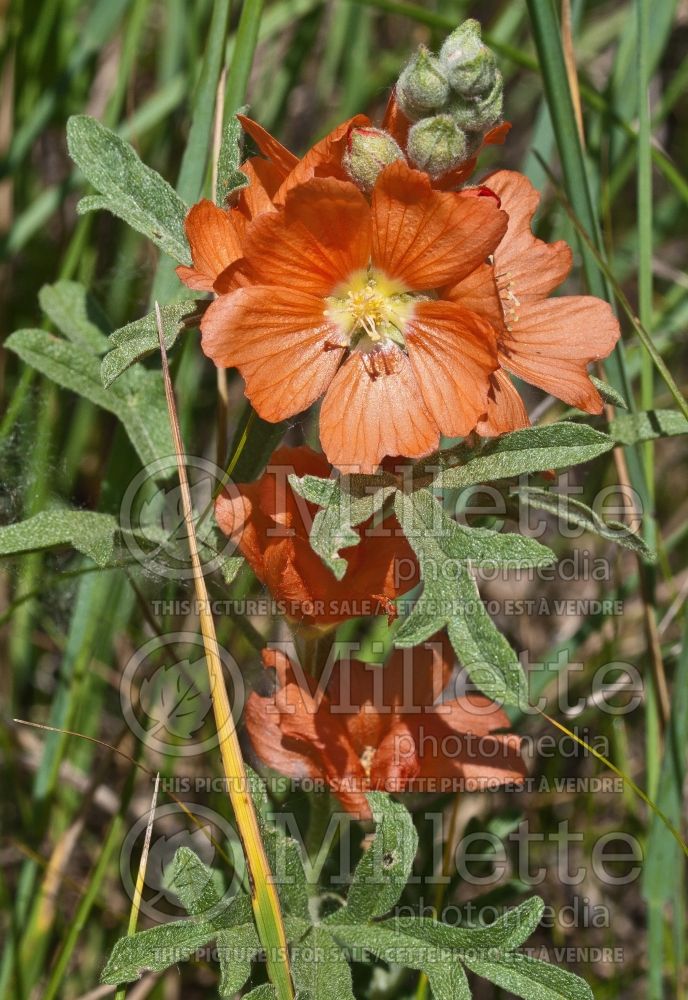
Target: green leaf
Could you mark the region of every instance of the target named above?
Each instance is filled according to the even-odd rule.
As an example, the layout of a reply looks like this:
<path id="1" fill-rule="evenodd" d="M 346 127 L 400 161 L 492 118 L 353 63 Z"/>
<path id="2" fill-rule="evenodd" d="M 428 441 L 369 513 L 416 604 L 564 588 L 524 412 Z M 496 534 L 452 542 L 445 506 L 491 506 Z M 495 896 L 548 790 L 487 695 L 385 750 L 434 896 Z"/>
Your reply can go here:
<path id="1" fill-rule="evenodd" d="M 382 922 L 379 926 L 425 942 L 440 948 L 474 952 L 481 950 L 498 949 L 504 951 L 510 951 L 522 945 L 539 925 L 544 909 L 544 902 L 540 897 L 534 896 L 508 911 L 490 925 L 477 927 L 466 927 L 452 926 L 426 917 L 394 917 Z"/>
<path id="2" fill-rule="evenodd" d="M 251 975 L 251 962 L 261 949 L 260 941 L 253 923 L 247 923 L 217 934 L 216 946 L 220 968 L 219 996 L 223 998 L 233 997 L 244 985 Z"/>
<path id="3" fill-rule="evenodd" d="M 152 240 L 158 247 L 183 264 L 190 265 L 192 261 L 184 229 L 184 221 L 188 208 L 170 185 L 157 173 L 143 164 L 132 147 L 112 131 L 91 117 L 80 115 L 70 117 L 67 126 L 67 139 L 70 156 L 100 195 L 83 198 L 78 207 L 79 212 L 106 209 Z"/>
<path id="4" fill-rule="evenodd" d="M 589 375 L 590 380 L 595 386 L 602 397 L 605 401 L 625 410 L 628 410 L 628 405 L 619 391 L 607 383 L 592 375 Z"/>
<path id="5" fill-rule="evenodd" d="M 120 328 L 110 335 L 108 345 L 112 348 L 103 358 L 101 366 L 101 377 L 103 385 L 107 388 L 126 370 L 134 363 L 159 350 L 159 343 L 155 312 Z M 166 347 L 169 352 L 184 331 L 198 326 L 203 312 L 208 304 L 189 299 L 161 307 Z"/>
<path id="6" fill-rule="evenodd" d="M 434 481 L 434 486 L 457 488 L 545 470 L 563 468 L 589 461 L 610 450 L 615 444 L 614 439 L 586 425 L 563 422 L 520 430 L 486 442 L 478 449 L 461 446 L 446 455 L 459 464 L 440 470 Z"/>
<path id="7" fill-rule="evenodd" d="M 249 184 L 248 178 L 239 169 L 242 159 L 243 132 L 237 116 L 232 116 L 224 126 L 218 162 L 217 185 L 217 193 L 216 197 L 218 205 L 226 205 L 233 194 Z"/>
<path id="8" fill-rule="evenodd" d="M 217 874 L 210 868 L 188 847 L 179 847 L 174 856 L 172 886 L 189 915 L 208 917 L 221 906 L 222 898 L 216 883 Z"/>
<path id="9" fill-rule="evenodd" d="M 277 1000 L 277 993 L 275 987 L 270 984 L 262 984 L 254 989 L 244 996 L 243 1000 Z"/>
<path id="10" fill-rule="evenodd" d="M 345 923 L 358 922 L 381 916 L 388 912 L 398 900 L 405 886 L 412 868 L 418 844 L 418 837 L 410 815 L 406 809 L 383 793 L 374 792 L 367 795 L 376 825 L 376 831 L 372 842 L 355 869 L 345 906 L 327 918 L 326 923 Z"/>
<path id="11" fill-rule="evenodd" d="M 188 959 L 196 950 L 205 946 L 217 936 L 217 929 L 212 921 L 188 919 L 160 925 L 120 939 L 116 943 L 101 976 L 101 983 L 114 985 L 139 979 L 146 971 L 161 972 L 171 966 Z"/>
<path id="12" fill-rule="evenodd" d="M 347 560 L 340 555 L 340 549 L 357 545 L 361 539 L 354 527 L 371 518 L 383 505 L 386 499 L 394 493 L 395 488 L 387 476 L 341 476 L 337 479 L 323 479 L 309 474 L 300 478 L 292 474 L 288 479 L 294 491 L 308 501 L 323 508 L 315 516 L 309 537 L 311 546 L 338 580 L 343 579 L 348 567 Z"/>
<path id="13" fill-rule="evenodd" d="M 477 958 L 467 954 L 463 960 L 465 964 L 470 970 L 502 988 L 511 992 L 525 1000 L 594 1000 L 592 991 L 584 980 L 560 967 L 536 960 L 522 953 L 513 952 L 489 958 Z"/>
<path id="14" fill-rule="evenodd" d="M 265 785 L 258 775 L 247 765 L 246 770 L 249 787 L 256 808 L 261 834 L 270 866 L 282 905 L 293 916 L 310 922 L 309 899 L 308 888 L 299 846 L 296 841 L 270 820 L 271 811 Z"/>
<path id="15" fill-rule="evenodd" d="M 63 280 L 51 285 L 44 285 L 39 291 L 39 302 L 43 310 L 55 326 L 66 336 L 76 344 L 86 348 L 92 353 L 101 354 L 107 349 L 111 327 L 107 318 L 96 301 L 82 285 L 76 282 Z"/>
<path id="16" fill-rule="evenodd" d="M 610 424 L 610 432 L 617 442 L 624 445 L 629 445 L 640 442 L 652 440 L 663 437 L 675 436 L 688 433 L 688 421 L 679 411 L 659 409 L 630 414 L 623 414 L 616 417 Z"/>
<path id="17" fill-rule="evenodd" d="M 301 996 L 302 991 L 315 1000 L 355 1000 L 353 989 L 351 971 L 341 948 L 334 939 L 324 928 L 314 926 L 292 950 L 292 972 L 295 985 Z"/>
<path id="18" fill-rule="evenodd" d="M 478 533 L 476 547 L 471 539 L 471 529 L 463 530 L 447 516 L 429 491 L 419 490 L 411 494 L 398 492 L 395 499 L 395 509 L 407 539 L 418 556 L 424 588 L 412 612 L 402 623 L 395 636 L 395 646 L 415 646 L 446 626 L 450 640 L 462 663 L 479 689 L 492 699 L 511 705 L 521 705 L 527 701 L 526 679 L 515 652 L 494 625 L 486 611 L 468 567 L 471 552 L 484 552 L 485 535 Z M 519 541 L 517 550 L 529 558 L 552 560 L 545 547 L 521 546 Z"/>
<path id="19" fill-rule="evenodd" d="M 653 562 L 656 556 L 641 537 L 631 532 L 627 525 L 617 521 L 605 521 L 594 511 L 581 501 L 568 496 L 537 487 L 513 488 L 511 492 L 526 506 L 545 511 L 564 518 L 569 524 L 578 526 L 599 536 L 638 553 L 646 562 Z"/>
<path id="20" fill-rule="evenodd" d="M 92 559 L 100 566 L 105 566 L 111 561 L 114 549 L 114 537 L 118 527 L 116 519 L 110 514 L 75 510 L 47 510 L 23 521 L 0 527 L 0 557 L 57 547 L 68 546 L 73 548 Z"/>
<path id="21" fill-rule="evenodd" d="M 171 455 L 174 451 L 168 420 L 162 380 L 159 374 L 136 367 L 122 377 L 111 390 L 106 390 L 101 383 L 99 362 L 95 356 L 87 354 L 77 346 L 38 329 L 27 329 L 14 332 L 6 342 L 6 346 L 47 377 L 118 416 L 144 464 L 152 463 L 158 458 Z"/>
<path id="22" fill-rule="evenodd" d="M 334 936 L 351 954 L 352 959 L 356 961 L 369 962 L 371 955 L 383 961 L 426 972 L 434 991 L 434 996 L 439 1000 L 469 1000 L 470 996 L 466 977 L 457 954 L 449 950 L 424 943 L 378 924 L 357 924 L 334 924 L 331 929 Z"/>

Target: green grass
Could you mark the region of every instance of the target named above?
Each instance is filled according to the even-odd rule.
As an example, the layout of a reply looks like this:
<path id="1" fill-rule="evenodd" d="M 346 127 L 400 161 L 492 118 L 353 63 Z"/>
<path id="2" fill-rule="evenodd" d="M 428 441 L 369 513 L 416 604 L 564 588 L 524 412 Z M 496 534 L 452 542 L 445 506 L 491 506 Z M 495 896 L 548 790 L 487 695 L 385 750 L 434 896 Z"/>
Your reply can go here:
<path id="1" fill-rule="evenodd" d="M 688 209 L 685 25 L 670 0 L 571 4 L 586 143 L 579 142 L 562 54 L 557 7 L 551 0 L 407 3 L 390 0 L 234 0 L 165 0 L 9 0 L 0 27 L 0 282 L 2 334 L 47 324 L 37 304 L 40 286 L 67 277 L 89 286 L 114 329 L 146 313 L 153 297 L 169 303 L 181 292 L 170 262 L 119 221 L 103 213 L 77 217 L 74 204 L 85 188 L 66 153 L 66 119 L 72 114 L 92 113 L 122 136 L 190 202 L 210 194 L 213 108 L 221 70 L 226 66 L 225 113 L 249 102 L 252 115 L 298 153 L 335 123 L 360 110 L 380 120 L 389 90 L 415 43 L 435 45 L 460 19 L 478 17 L 497 53 L 505 78 L 505 114 L 514 126 L 505 146 L 488 151 L 477 176 L 497 165 L 525 171 L 545 192 L 536 227 L 548 239 L 566 238 L 575 246 L 576 267 L 566 293 L 591 292 L 618 305 L 625 343 L 605 365 L 606 378 L 636 409 L 675 408 L 687 385 L 688 280 L 685 274 Z M 0 896 L 0 997 L 77 999 L 93 989 L 114 941 L 127 930 L 131 901 L 122 883 L 119 858 L 128 832 L 149 807 L 152 771 L 161 770 L 161 806 L 175 777 L 219 777 L 217 754 L 189 758 L 159 755 L 136 741 L 123 720 L 118 683 L 130 655 L 152 635 L 196 627 L 187 612 L 171 613 L 154 602 L 189 599 L 186 586 L 145 575 L 138 566 L 98 572 L 86 557 L 62 552 L 7 559 L 0 570 L 3 716 L 0 746 L 3 767 Z M 622 467 L 609 454 L 572 474 L 586 503 L 625 474 L 647 513 L 643 531 L 660 556 L 653 568 L 595 538 L 546 537 L 562 559 L 579 547 L 611 562 L 609 580 L 519 586 L 514 596 L 586 597 L 624 601 L 623 614 L 504 616 L 499 623 L 517 649 L 527 649 L 552 715 L 607 742 L 606 752 L 680 825 L 687 725 L 685 631 L 688 484 L 685 437 L 624 449 Z M 554 957 L 556 947 L 623 948 L 623 965 L 588 956 L 570 964 L 601 998 L 686 997 L 686 874 L 675 844 L 638 799 L 626 792 L 550 792 L 487 796 L 480 817 L 463 816 L 463 834 L 526 822 L 543 838 L 532 847 L 531 866 L 547 873 L 536 889 L 555 910 L 585 896 L 605 916 L 600 925 L 542 928 L 531 943 Z M 7 352 L 0 368 L 0 466 L 3 524 L 64 504 L 115 513 L 140 462 L 113 417 L 50 383 Z M 215 460 L 216 378 L 193 333 L 171 359 L 187 453 Z M 602 881 L 590 867 L 597 839 L 620 830 L 634 837 L 646 855 L 644 875 L 623 886 Z M 615 716 L 601 711 L 590 694 L 597 670 L 616 662 L 630 663 L 644 682 L 644 695 L 635 711 Z M 218 618 L 219 638 L 253 683 L 260 677 L 256 648 L 279 633 L 266 617 L 244 621 L 228 615 Z M 150 982 L 151 998 L 214 996 L 215 968 L 202 957 Z M 483 895 L 497 905 L 518 903 L 524 889 L 514 869 L 481 889 L 453 877 L 444 898 L 458 905 Z M 603 776 L 595 760 L 556 755 L 532 763 L 537 779 Z M 588 873 L 580 886 L 566 886 L 557 870 L 554 838 L 564 820 L 577 835 L 570 862 Z M 223 791 L 202 785 L 183 800 L 228 815 Z M 229 441 L 245 416 L 239 381 L 230 374 Z M 562 716 L 552 682 L 568 675 L 568 702 L 582 701 L 578 716 Z M 266 596 L 245 569 L 231 586 L 231 598 Z M 14 725 L 15 717 L 84 734 L 102 744 Z M 429 827 L 419 811 L 421 873 L 432 870 Z M 540 719 L 521 716 L 517 730 L 533 739 L 554 734 Z M 312 420 L 289 427 L 288 442 L 314 441 Z M 388 988 L 385 997 L 413 996 L 417 985 L 411 976 Z M 307 816 L 307 796 L 295 794 L 280 805 Z M 213 597 L 225 600 L 228 589 L 218 573 L 208 580 Z M 670 718 L 662 717 L 662 678 L 670 691 Z M 425 804 L 430 813 L 452 808 L 446 796 Z M 406 891 L 410 905 L 433 893 L 415 886 Z M 117 746 L 149 769 L 144 772 L 105 745 Z M 631 322 L 617 303 L 620 290 L 638 321 Z M 516 842 L 504 839 L 511 865 L 519 861 Z M 483 595 L 501 600 L 505 594 L 487 585 Z M 358 968 L 355 988 L 366 989 L 365 973 Z M 476 996 L 498 997 L 484 982 Z M 557 403 L 546 419 L 565 412 Z"/>

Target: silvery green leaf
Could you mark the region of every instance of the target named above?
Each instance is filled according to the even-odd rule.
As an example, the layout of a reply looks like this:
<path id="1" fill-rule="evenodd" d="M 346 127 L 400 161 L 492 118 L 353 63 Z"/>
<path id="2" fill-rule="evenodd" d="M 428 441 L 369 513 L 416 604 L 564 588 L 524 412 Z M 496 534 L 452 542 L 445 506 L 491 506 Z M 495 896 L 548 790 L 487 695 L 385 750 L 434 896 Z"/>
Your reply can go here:
<path id="1" fill-rule="evenodd" d="M 593 994 L 588 984 L 582 979 L 559 966 L 540 961 L 518 952 L 508 952 L 488 958 L 479 958 L 467 954 L 463 962 L 471 971 L 504 989 L 526 1000 L 594 1000 Z"/>
<path id="2" fill-rule="evenodd" d="M 65 509 L 43 511 L 23 521 L 0 527 L 0 556 L 6 556 L 32 551 L 65 546 L 71 547 L 94 560 L 101 567 L 111 562 L 114 549 L 114 537 L 118 527 L 115 517 L 105 513 Z"/>
<path id="3" fill-rule="evenodd" d="M 316 1000 L 355 1000 L 353 991 L 351 971 L 341 948 L 330 934 L 323 927 L 312 927 L 299 943 L 292 947 L 292 972 L 295 985 L 300 994 L 304 993 Z"/>
<path id="4" fill-rule="evenodd" d="M 52 322 L 68 339 L 95 354 L 102 354 L 108 345 L 108 335 L 111 330 L 110 324 L 97 302 L 81 284 L 72 281 L 62 280 L 52 284 L 44 285 L 39 291 L 39 302 L 43 310 Z"/>
<path id="5" fill-rule="evenodd" d="M 148 237 L 160 248 L 182 264 L 190 265 L 192 261 L 184 229 L 184 221 L 188 208 L 168 183 L 156 172 L 142 163 L 132 146 L 95 119 L 84 115 L 70 117 L 67 126 L 67 139 L 70 156 L 99 194 L 82 199 L 77 209 L 80 213 L 100 209 L 108 210 Z"/>
<path id="6" fill-rule="evenodd" d="M 616 417 L 610 424 L 610 432 L 617 442 L 624 445 L 630 445 L 663 437 L 682 435 L 688 433 L 688 420 L 677 410 L 658 409 L 636 413 L 622 414 Z"/>
<path id="7" fill-rule="evenodd" d="M 136 362 L 159 350 L 159 339 L 157 329 L 156 316 L 153 312 L 120 328 L 110 335 L 107 346 L 111 348 L 102 360 L 101 369 L 101 378 L 104 386 L 108 387 L 125 371 Z M 166 349 L 170 351 L 182 333 L 199 325 L 206 303 L 191 299 L 187 299 L 161 308 Z"/>
<path id="8" fill-rule="evenodd" d="M 457 488 L 552 469 L 565 468 L 591 460 L 613 448 L 615 443 L 613 438 L 586 425 L 562 422 L 544 426 L 523 429 L 487 441 L 477 448 L 462 446 L 448 453 L 442 453 L 436 458 L 440 468 L 436 471 L 434 486 Z M 442 467 L 442 463 L 450 461 L 451 465 Z"/>
<path id="9" fill-rule="evenodd" d="M 249 184 L 248 178 L 239 169 L 242 160 L 243 132 L 238 118 L 234 114 L 224 126 L 218 162 L 217 185 L 217 201 L 219 205 L 226 205 L 233 194 Z"/>

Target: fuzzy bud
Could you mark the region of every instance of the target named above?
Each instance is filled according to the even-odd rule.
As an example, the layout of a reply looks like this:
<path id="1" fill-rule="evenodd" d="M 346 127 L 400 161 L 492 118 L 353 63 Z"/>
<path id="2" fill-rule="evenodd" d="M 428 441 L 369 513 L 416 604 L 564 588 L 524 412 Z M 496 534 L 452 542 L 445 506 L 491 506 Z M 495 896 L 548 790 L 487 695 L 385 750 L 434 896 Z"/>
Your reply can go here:
<path id="1" fill-rule="evenodd" d="M 426 47 L 421 46 L 416 54 L 400 75 L 396 89 L 396 98 L 401 109 L 408 118 L 414 121 L 443 107 L 450 97 L 450 86 L 437 59 Z"/>
<path id="2" fill-rule="evenodd" d="M 438 177 L 457 166 L 467 158 L 467 138 L 450 115 L 438 115 L 418 122 L 410 129 L 407 147 L 409 157 L 413 164 L 434 178 Z"/>
<path id="3" fill-rule="evenodd" d="M 479 22 L 472 19 L 466 21 L 446 39 L 440 51 L 439 59 L 443 71 L 453 89 L 460 95 L 467 97 L 476 97 L 484 95 L 492 90 L 497 72 L 495 54 L 481 41 L 481 28 Z"/>
<path id="4" fill-rule="evenodd" d="M 389 164 L 404 158 L 402 150 L 393 138 L 383 130 L 370 127 L 353 128 L 348 136 L 347 147 L 342 158 L 342 165 L 354 182 L 365 192 L 371 192 L 379 174 Z"/>
<path id="5" fill-rule="evenodd" d="M 467 97 L 458 94 L 450 103 L 448 110 L 459 128 L 465 131 L 483 134 L 495 125 L 501 118 L 503 103 L 503 81 L 501 73 L 497 72 L 493 86 L 485 96 Z"/>

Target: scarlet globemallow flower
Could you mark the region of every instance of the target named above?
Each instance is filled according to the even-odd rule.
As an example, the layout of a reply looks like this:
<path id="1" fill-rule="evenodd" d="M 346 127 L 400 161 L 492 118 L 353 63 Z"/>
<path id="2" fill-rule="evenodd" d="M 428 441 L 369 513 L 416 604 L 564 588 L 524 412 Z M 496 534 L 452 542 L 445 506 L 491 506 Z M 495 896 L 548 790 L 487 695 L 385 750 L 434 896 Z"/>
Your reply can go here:
<path id="1" fill-rule="evenodd" d="M 228 269 L 242 256 L 242 240 L 249 221 L 284 204 L 288 192 L 296 185 L 315 176 L 330 176 L 349 179 L 341 165 L 351 128 L 369 126 L 369 118 L 360 114 L 342 123 L 316 144 L 300 160 L 257 123 L 241 115 L 237 115 L 245 131 L 250 135 L 263 155 L 247 159 L 240 168 L 249 181 L 249 185 L 238 192 L 235 205 L 222 207 L 205 198 L 192 207 L 185 220 L 185 229 L 191 252 L 192 266 L 180 265 L 176 270 L 179 277 L 187 286 L 195 290 L 220 293 L 230 286 Z"/>
<path id="2" fill-rule="evenodd" d="M 510 725 L 504 712 L 483 695 L 474 694 L 438 701 L 453 671 L 453 657 L 447 640 L 438 636 L 419 647 L 394 652 L 384 667 L 350 660 L 336 663 L 326 681 L 304 676 L 283 652 L 273 649 L 263 651 L 264 666 L 276 669 L 277 687 L 271 695 L 250 694 L 245 711 L 246 728 L 257 756 L 271 768 L 296 780 L 311 779 L 323 780 L 348 811 L 363 819 L 371 816 L 365 793 L 372 790 L 391 792 L 474 791 L 522 782 L 526 770 L 520 754 L 520 737 L 503 731 Z"/>
<path id="3" fill-rule="evenodd" d="M 531 221 L 541 198 L 528 179 L 520 173 L 503 170 L 488 176 L 484 184 L 498 196 L 508 218 L 507 231 L 489 260 L 444 293 L 448 298 L 482 316 L 497 333 L 500 369 L 491 376 L 491 388 L 486 416 L 476 427 L 477 433 L 488 436 L 514 430 L 530 424 L 525 407 L 508 374 L 513 374 L 576 407 L 590 413 L 600 413 L 604 403 L 588 375 L 588 363 L 605 358 L 613 349 L 620 335 L 619 324 L 608 303 L 592 296 L 548 296 L 566 278 L 572 266 L 572 251 L 564 240 L 549 244 L 535 237 L 531 229 Z"/>
<path id="4" fill-rule="evenodd" d="M 320 440 L 331 464 L 350 472 L 372 473 L 385 456 L 421 457 L 437 447 L 441 433 L 454 438 L 468 434 L 486 413 L 491 373 L 498 368 L 496 333 L 489 322 L 445 295 L 443 288 L 456 286 L 493 254 L 509 222 L 494 197 L 476 197 L 474 192 L 435 192 L 428 177 L 399 160 L 381 171 L 369 202 L 353 183 L 332 177 L 315 177 L 288 190 L 283 207 L 255 218 L 246 228 L 242 241 L 242 257 L 229 269 L 234 286 L 209 306 L 201 325 L 203 351 L 221 367 L 237 367 L 245 379 L 247 396 L 262 418 L 274 423 L 299 413 L 324 395 L 320 416 Z"/>
<path id="5" fill-rule="evenodd" d="M 358 545 L 343 549 L 341 554 L 348 560 L 348 570 L 338 581 L 310 546 L 309 531 L 317 508 L 294 493 L 287 475 L 328 477 L 332 469 L 324 457 L 306 446 L 295 448 L 284 447 L 275 451 L 265 472 L 255 483 L 238 485 L 218 496 L 215 509 L 216 519 L 222 531 L 234 539 L 259 580 L 266 585 L 285 616 L 304 625 L 324 628 L 353 617 L 387 613 L 387 603 L 419 582 L 417 561 L 393 514 L 376 525 L 368 521 L 357 528 L 362 540 Z"/>

